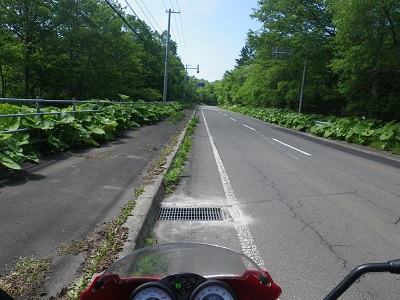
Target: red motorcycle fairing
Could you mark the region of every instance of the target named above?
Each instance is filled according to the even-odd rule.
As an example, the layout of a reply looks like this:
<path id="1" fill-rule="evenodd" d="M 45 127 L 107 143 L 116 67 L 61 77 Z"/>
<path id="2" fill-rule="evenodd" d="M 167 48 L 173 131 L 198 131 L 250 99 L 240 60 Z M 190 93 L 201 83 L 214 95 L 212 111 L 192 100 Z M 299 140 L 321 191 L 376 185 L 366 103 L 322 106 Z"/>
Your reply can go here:
<path id="1" fill-rule="evenodd" d="M 115 274 L 109 274 L 102 278 L 102 283 L 97 282 L 102 276 L 97 276 L 88 289 L 81 294 L 80 299 L 83 300 L 107 300 L 111 299 L 120 300 L 127 300 L 132 292 L 138 287 L 147 282 L 158 281 L 162 278 L 148 277 L 139 277 L 121 278 Z M 244 272 L 242 276 L 230 278 L 219 278 L 217 279 L 229 285 L 239 300 L 258 300 L 262 299 L 269 300 L 277 300 L 282 291 L 280 287 L 274 283 L 267 271 L 263 271 L 269 282 L 262 282 L 259 277 L 256 276 L 257 272 L 249 270 Z M 189 299 L 190 295 L 186 297 Z"/>

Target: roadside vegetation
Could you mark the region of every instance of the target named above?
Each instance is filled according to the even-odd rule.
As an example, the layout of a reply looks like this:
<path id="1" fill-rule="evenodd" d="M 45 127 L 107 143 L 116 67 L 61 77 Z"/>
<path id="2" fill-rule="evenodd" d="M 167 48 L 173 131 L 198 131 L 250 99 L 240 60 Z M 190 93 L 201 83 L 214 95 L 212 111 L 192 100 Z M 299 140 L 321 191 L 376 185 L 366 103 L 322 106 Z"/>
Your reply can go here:
<path id="1" fill-rule="evenodd" d="M 5 276 L 0 276 L 0 287 L 7 292 L 15 297 L 24 296 L 16 299 L 36 299 L 45 292 L 43 282 L 52 269 L 51 259 L 49 258 L 36 259 L 32 258 L 19 258 L 15 266 L 14 270 L 6 270 L 6 271 L 11 271 L 9 275 Z"/>
<path id="2" fill-rule="evenodd" d="M 387 122 L 400 121 L 400 62 L 398 55 L 400 36 L 400 5 L 399 1 L 363 0 L 354 1 L 338 0 L 325 1 L 321 0 L 306 1 L 270 0 L 260 0 L 252 15 L 260 24 L 261 31 L 248 31 L 247 40 L 239 55 L 234 69 L 225 73 L 222 80 L 215 83 L 214 90 L 219 105 L 241 105 L 254 107 L 283 109 L 298 112 L 304 67 L 306 71 L 301 112 L 308 114 L 319 114 L 327 116 L 352 117 L 381 120 Z"/>
<path id="3" fill-rule="evenodd" d="M 338 117 L 313 114 L 299 114 L 286 110 L 259 108 L 236 106 L 223 107 L 223 108 L 256 118 L 267 122 L 298 131 L 305 131 L 318 136 L 372 147 L 381 150 L 389 151 L 394 154 L 400 154 L 400 123 L 393 122 L 385 122 L 375 119 L 369 119 L 358 117 L 346 117 L 342 118 Z M 316 122 L 324 122 L 329 124 L 319 123 L 317 126 Z"/>
<path id="4" fill-rule="evenodd" d="M 79 277 L 58 295 L 56 299 L 78 299 L 80 294 L 86 289 L 94 274 L 101 272 L 117 259 L 120 252 L 126 239 L 128 231 L 124 224 L 130 215 L 136 204 L 137 199 L 143 192 L 147 184 L 151 183 L 157 175 L 165 172 L 166 157 L 171 154 L 178 141 L 178 134 L 171 139 L 171 140 L 163 149 L 160 156 L 148 166 L 146 175 L 144 175 L 141 181 L 141 187 L 136 190 L 132 200 L 123 207 L 122 206 L 120 215 L 110 222 L 105 223 L 92 234 L 83 240 L 66 242 L 60 245 L 58 251 L 58 255 L 73 255 L 84 254 L 85 261 L 78 271 Z M 44 283 L 47 277 L 52 276 L 52 261 L 54 257 L 40 258 L 42 259 L 26 258 L 20 258 L 14 267 L 5 270 L 6 275 L 0 275 L 0 287 L 19 300 L 30 298 L 31 299 L 39 299 L 45 295 L 45 290 Z M 186 115 L 178 111 L 174 115 L 169 121 L 176 123 Z M 146 241 L 147 245 L 152 245 L 155 241 L 154 235 L 150 233 Z M 189 124 L 188 131 L 191 135 L 193 126 Z M 191 119 L 190 124 L 194 123 Z"/>
<path id="5" fill-rule="evenodd" d="M 124 130 L 131 130 L 146 124 L 150 124 L 168 118 L 175 123 L 182 119 L 185 113 L 181 104 L 174 102 L 155 104 L 140 102 L 133 102 L 127 105 L 108 101 L 95 101 L 65 108 L 49 107 L 41 108 L 41 113 L 60 113 L 56 114 L 35 116 L 16 116 L 4 118 L 0 118 L 0 131 L 5 131 L 21 129 L 28 129 L 29 131 L 0 135 L 0 167 L 11 169 L 21 169 L 20 164 L 25 161 L 39 162 L 39 158 L 42 153 L 68 151 L 73 147 L 87 145 L 99 147 L 101 142 L 113 140 Z M 5 103 L 0 105 L 0 115 L 36 113 L 36 108 L 25 106 L 21 106 Z M 91 110 L 98 110 L 98 112 L 86 112 Z"/>
<path id="6" fill-rule="evenodd" d="M 190 151 L 192 147 L 192 136 L 195 131 L 198 121 L 198 117 L 192 117 L 187 128 L 186 134 L 184 139 L 178 150 L 174 160 L 173 161 L 173 167 L 166 174 L 164 179 L 165 191 L 166 194 L 170 194 L 175 190 L 181 176 L 187 173 L 188 171 L 184 166 L 184 164 Z"/>

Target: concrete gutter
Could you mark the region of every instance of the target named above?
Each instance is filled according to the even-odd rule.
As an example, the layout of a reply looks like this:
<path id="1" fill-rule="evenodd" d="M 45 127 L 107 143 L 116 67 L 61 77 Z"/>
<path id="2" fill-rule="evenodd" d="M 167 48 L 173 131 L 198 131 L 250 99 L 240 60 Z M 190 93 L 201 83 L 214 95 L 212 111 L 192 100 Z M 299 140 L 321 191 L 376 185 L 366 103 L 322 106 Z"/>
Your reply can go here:
<path id="1" fill-rule="evenodd" d="M 165 171 L 156 177 L 153 183 L 145 186 L 144 191 L 138 198 L 136 205 L 132 212 L 132 214 L 124 225 L 129 228 L 128 236 L 120 253 L 121 257 L 126 255 L 135 250 L 146 246 L 146 240 L 149 236 L 158 217 L 159 212 L 161 208 L 161 203 L 164 197 L 165 192 L 164 183 L 164 178 L 166 174 L 172 167 L 172 163 L 180 146 L 185 138 L 188 126 L 186 126 L 179 136 L 177 143 L 170 154 L 166 158 Z M 189 120 L 196 114 L 197 106 L 192 115 Z"/>

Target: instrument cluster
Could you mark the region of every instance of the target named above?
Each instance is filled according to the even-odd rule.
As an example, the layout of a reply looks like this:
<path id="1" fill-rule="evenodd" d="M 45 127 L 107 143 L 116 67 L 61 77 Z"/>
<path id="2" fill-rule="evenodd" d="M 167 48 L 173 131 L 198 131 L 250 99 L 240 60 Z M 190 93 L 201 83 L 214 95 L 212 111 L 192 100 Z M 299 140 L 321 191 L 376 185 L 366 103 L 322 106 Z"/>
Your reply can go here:
<path id="1" fill-rule="evenodd" d="M 224 282 L 216 280 L 209 280 L 199 275 L 191 273 L 182 273 L 168 276 L 158 281 L 148 282 L 143 284 L 134 290 L 128 300 L 238 300 L 231 288 Z"/>

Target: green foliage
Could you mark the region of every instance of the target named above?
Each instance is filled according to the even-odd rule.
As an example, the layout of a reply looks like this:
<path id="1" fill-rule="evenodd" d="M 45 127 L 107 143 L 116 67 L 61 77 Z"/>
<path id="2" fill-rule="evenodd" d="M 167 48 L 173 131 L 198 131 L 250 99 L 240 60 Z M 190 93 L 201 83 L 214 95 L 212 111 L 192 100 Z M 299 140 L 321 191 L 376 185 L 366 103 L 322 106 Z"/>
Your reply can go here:
<path id="1" fill-rule="evenodd" d="M 185 117 L 185 112 L 183 109 L 182 111 L 178 111 L 173 113 L 169 116 L 170 121 L 172 124 L 176 124 L 178 122 L 183 118 Z"/>
<path id="2" fill-rule="evenodd" d="M 298 110 L 304 63 L 307 62 L 302 108 L 302 112 L 327 115 L 367 117 L 386 121 L 400 120 L 400 78 L 398 74 L 400 63 L 398 56 L 400 33 L 397 29 L 400 24 L 400 2 L 392 0 L 328 0 L 297 1 L 285 0 L 260 0 L 252 16 L 262 23 L 262 29 L 256 32 L 250 31 L 234 70 L 226 72 L 222 80 L 215 83 L 215 92 L 219 105 L 236 105 Z M 369 139 L 367 135 L 364 143 L 368 143 Z"/>
<path id="3" fill-rule="evenodd" d="M 306 131 L 318 136 L 331 139 L 340 140 L 352 143 L 373 147 L 382 150 L 389 151 L 396 154 L 400 154 L 400 123 L 394 121 L 387 123 L 374 119 L 368 119 L 353 117 L 340 118 L 336 117 L 325 117 L 321 115 L 308 115 L 295 113 L 285 110 L 247 107 L 231 106 L 224 108 L 265 121 L 266 122 L 275 124 L 298 131 Z M 329 123 L 329 125 L 316 126 L 316 121 L 325 122 Z"/>
<path id="4" fill-rule="evenodd" d="M 181 110 L 180 104 L 172 102 L 161 104 L 134 103 L 130 104 L 114 104 L 108 101 L 81 104 L 76 107 L 77 112 L 73 112 L 71 107 L 61 109 L 53 107 L 42 108 L 43 113 L 50 112 L 58 114 L 47 115 L 0 118 L 0 131 L 8 131 L 26 128 L 31 130 L 23 133 L 0 134 L 0 164 L 7 168 L 16 169 L 20 168 L 19 164 L 27 160 L 38 163 L 40 154 L 34 148 L 35 143 L 40 142 L 42 150 L 54 152 L 66 151 L 75 146 L 84 145 L 100 146 L 101 142 L 115 139 L 121 130 L 132 129 L 143 124 L 152 123 L 168 117 L 169 115 Z M 19 107 L 7 104 L 0 104 L 0 114 L 35 113 L 36 109 L 23 106 Z M 98 112 L 81 112 L 85 110 L 98 110 Z"/>
<path id="5" fill-rule="evenodd" d="M 293 129 L 297 131 L 306 131 L 315 125 L 315 121 L 325 119 L 322 115 L 307 115 L 294 113 L 287 110 L 273 109 L 261 108 L 234 106 L 230 106 L 224 108 L 246 115 L 259 119 L 266 122 L 279 125 L 284 127 Z"/>
<path id="6" fill-rule="evenodd" d="M 173 192 L 176 186 L 179 181 L 181 175 L 187 171 L 183 166 L 190 151 L 192 146 L 192 142 L 191 135 L 194 134 L 198 122 L 198 118 L 192 117 L 188 125 L 185 137 L 177 152 L 173 162 L 173 168 L 165 175 L 164 179 L 165 189 L 167 194 Z"/>
<path id="7" fill-rule="evenodd" d="M 165 37 L 157 32 L 153 32 L 144 22 L 129 14 L 115 1 L 110 2 L 130 24 L 146 40 L 147 45 L 132 32 L 118 15 L 103 0 L 85 0 L 75 1 L 67 0 L 51 1 L 29 0 L 3 0 L 0 6 L 0 14 L 2 18 L 0 24 L 0 97 L 14 97 L 33 98 L 38 95 L 48 99 L 69 99 L 73 98 L 86 99 L 120 99 L 119 95 L 147 101 L 160 101 L 162 97 L 164 67 Z M 174 70 L 170 75 L 172 89 L 170 95 L 173 100 L 181 100 L 183 93 L 182 81 L 184 77 L 184 67 L 176 51 L 176 43 L 171 41 L 170 63 Z"/>

